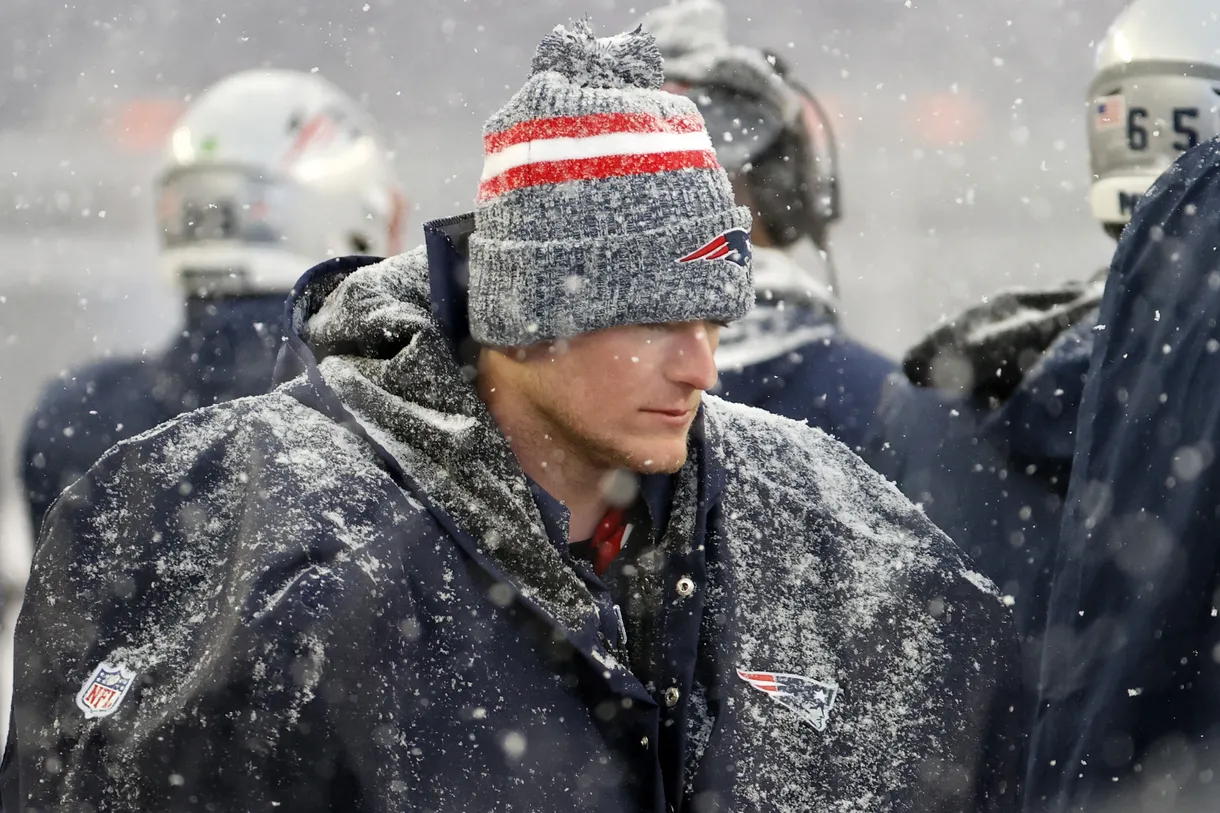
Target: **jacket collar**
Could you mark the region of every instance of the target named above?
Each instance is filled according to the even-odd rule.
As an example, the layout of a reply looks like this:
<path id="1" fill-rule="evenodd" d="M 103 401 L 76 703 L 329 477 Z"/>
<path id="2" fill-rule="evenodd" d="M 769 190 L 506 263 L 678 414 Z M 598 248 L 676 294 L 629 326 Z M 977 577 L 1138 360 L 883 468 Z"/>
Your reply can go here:
<path id="1" fill-rule="evenodd" d="M 637 499 L 642 500 L 648 512 L 650 524 L 659 534 L 664 532 L 669 518 L 674 490 L 671 474 L 646 474 L 636 476 L 639 490 Z M 562 548 L 573 541 L 569 537 L 570 514 L 566 506 L 552 496 L 531 478 L 527 478 L 534 498 L 539 508 L 548 536 L 556 546 Z M 702 410 L 700 410 L 697 421 L 702 421 Z"/>

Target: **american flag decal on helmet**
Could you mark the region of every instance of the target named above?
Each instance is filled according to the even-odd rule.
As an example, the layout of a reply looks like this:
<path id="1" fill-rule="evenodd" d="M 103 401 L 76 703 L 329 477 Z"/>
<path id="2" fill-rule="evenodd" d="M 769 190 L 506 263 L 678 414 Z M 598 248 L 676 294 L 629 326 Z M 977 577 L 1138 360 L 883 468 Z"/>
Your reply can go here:
<path id="1" fill-rule="evenodd" d="M 738 676 L 751 686 L 768 695 L 779 704 L 796 713 L 801 720 L 809 724 L 820 732 L 826 729 L 829 715 L 839 692 L 837 685 L 794 674 L 761 672 L 753 672 L 737 669 Z"/>

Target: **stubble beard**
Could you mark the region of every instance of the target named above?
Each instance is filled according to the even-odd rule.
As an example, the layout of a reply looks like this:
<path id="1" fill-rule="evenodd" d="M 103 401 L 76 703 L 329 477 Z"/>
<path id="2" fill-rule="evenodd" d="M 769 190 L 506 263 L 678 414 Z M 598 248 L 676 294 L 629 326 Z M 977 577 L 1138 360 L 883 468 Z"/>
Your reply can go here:
<path id="1" fill-rule="evenodd" d="M 685 464 L 688 457 L 689 427 L 686 432 L 680 459 L 657 460 L 626 451 L 582 428 L 580 422 L 570 415 L 547 404 L 538 404 L 540 411 L 552 428 L 554 433 L 576 454 L 581 455 L 585 461 L 595 467 L 607 470 L 624 469 L 639 474 L 672 474 L 678 472 Z"/>

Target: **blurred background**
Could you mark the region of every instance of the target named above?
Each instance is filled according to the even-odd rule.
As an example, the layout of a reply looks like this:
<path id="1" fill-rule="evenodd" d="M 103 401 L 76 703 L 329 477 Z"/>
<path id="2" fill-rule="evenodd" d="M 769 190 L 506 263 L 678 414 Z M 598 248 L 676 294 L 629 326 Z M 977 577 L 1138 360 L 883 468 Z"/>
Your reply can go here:
<path id="1" fill-rule="evenodd" d="M 110 0 L 105 4 L 1 0 L 0 19 L 0 549 L 8 577 L 20 579 L 28 560 L 23 505 L 15 499 L 16 448 L 28 410 L 45 381 L 89 357 L 157 350 L 177 328 L 181 305 L 170 284 L 156 275 L 151 183 L 164 137 L 190 95 L 233 70 L 262 66 L 315 69 L 366 104 L 395 150 L 394 159 L 412 205 L 408 231 L 414 244 L 425 220 L 470 208 L 481 163 L 480 123 L 524 81 L 534 45 L 553 24 L 588 15 L 602 34 L 622 30 L 651 6 L 613 0 L 374 0 L 305 3 L 280 0 Z M 1111 0 L 726 0 L 738 41 L 780 51 L 828 108 L 841 143 L 845 219 L 833 232 L 845 322 L 856 335 L 895 357 L 932 323 L 1000 287 L 1082 278 L 1107 263 L 1112 246 L 1088 212 L 1084 111 L 1094 43 L 1124 2 Z"/>

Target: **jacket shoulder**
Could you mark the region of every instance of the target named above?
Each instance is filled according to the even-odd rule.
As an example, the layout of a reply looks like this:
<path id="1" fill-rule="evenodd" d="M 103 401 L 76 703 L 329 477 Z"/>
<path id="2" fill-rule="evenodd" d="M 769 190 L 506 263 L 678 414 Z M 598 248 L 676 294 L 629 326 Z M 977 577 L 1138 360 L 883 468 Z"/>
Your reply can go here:
<path id="1" fill-rule="evenodd" d="M 977 765 L 993 756 L 1014 777 L 1018 761 L 1006 738 L 993 747 L 993 733 L 1016 719 L 1017 697 L 1010 684 L 1018 673 L 1015 638 L 1007 611 L 992 584 L 970 566 L 954 544 L 893 486 L 839 442 L 815 428 L 751 408 L 708 399 L 705 422 L 711 455 L 723 465 L 722 528 L 734 571 L 732 585 L 735 657 L 749 669 L 813 678 L 843 690 L 846 702 L 834 708 L 834 736 L 861 755 L 849 768 L 802 747 L 809 737 L 800 722 L 778 733 L 796 759 L 795 772 L 824 775 L 839 797 L 896 791 L 915 799 L 935 792 L 923 773 L 930 742 L 948 764 Z M 975 767 L 959 792 L 968 795 L 989 784 L 990 771 Z M 741 735 L 758 743 L 745 754 L 764 752 L 776 735 L 750 731 Z M 763 769 L 746 756 L 741 775 Z M 749 691 L 745 702 L 762 702 Z M 807 801 L 790 807 L 813 808 Z"/>
<path id="2" fill-rule="evenodd" d="M 423 508 L 401 495 L 369 446 L 355 434 L 287 394 L 276 392 L 232 401 L 188 413 L 114 446 L 85 476 L 68 488 L 50 510 L 40 536 L 32 577 L 31 621 L 67 602 L 118 637 L 144 642 L 150 650 L 127 653 L 133 662 L 174 660 L 184 670 L 201 657 L 195 650 L 199 622 L 237 624 L 251 629 L 289 614 L 334 607 L 352 573 L 372 574 L 381 568 L 379 546 L 389 545 L 388 526 L 416 535 L 426 533 Z M 109 589 L 121 578 L 162 587 L 139 591 L 120 604 L 106 604 Z M 164 630 L 178 630 L 155 647 L 135 626 L 139 617 L 156 618 Z M 82 640 L 73 645 L 92 649 L 96 644 Z M 215 597 L 224 594 L 227 599 L 216 606 Z M 89 587 L 68 590 L 68 583 Z"/>
<path id="3" fill-rule="evenodd" d="M 26 446 L 45 445 L 45 438 L 64 435 L 63 429 L 69 429 L 68 437 L 75 435 L 77 426 L 86 429 L 92 426 L 113 429 L 134 407 L 138 408 L 146 401 L 155 379 L 155 361 L 135 358 L 118 358 L 98 361 L 64 373 L 46 383 L 39 396 L 26 427 Z"/>
<path id="4" fill-rule="evenodd" d="M 859 456 L 821 429 L 760 410 L 707 396 L 708 433 L 729 475 L 729 489 L 742 494 L 767 494 L 769 506 L 754 506 L 754 510 L 774 510 L 798 516 L 806 526 L 815 521 L 834 529 L 831 542 L 822 534 L 808 534 L 788 542 L 820 548 L 830 544 L 829 556 L 849 559 L 858 553 L 868 559 L 909 563 L 908 576 L 919 572 L 932 582 L 958 584 L 1003 614 L 999 591 L 988 579 L 975 571 L 959 548 L 887 479 L 867 465 Z"/>
<path id="5" fill-rule="evenodd" d="M 115 446 L 55 503 L 42 529 L 17 636 L 26 651 L 55 653 L 52 659 L 24 658 L 25 743 L 56 742 L 61 725 L 87 726 L 71 756 L 100 766 L 121 747 L 124 757 L 152 753 L 161 765 L 167 754 L 195 754 L 212 769 L 226 758 L 181 741 L 214 743 L 236 724 L 235 701 L 245 710 L 231 755 L 239 761 L 230 776 L 246 776 L 254 757 L 240 743 L 259 743 L 259 754 L 292 748 L 304 735 L 294 724 L 316 726 L 315 738 L 325 738 L 321 707 L 345 681 L 346 671 L 387 645 L 383 613 L 395 624 L 414 613 L 411 596 L 393 570 L 406 542 L 436 536 L 423 510 L 397 489 L 366 443 L 348 429 L 280 390 L 187 413 Z M 141 677 L 119 714 L 81 721 L 71 701 L 98 663 L 120 664 Z M 144 793 L 148 772 L 126 771 L 107 785 L 107 795 L 127 802 Z M 57 792 L 71 795 L 70 774 L 61 774 Z M 88 619 L 88 623 L 65 624 L 63 619 Z M 99 741 L 114 750 L 97 752 Z"/>
<path id="6" fill-rule="evenodd" d="M 142 475 L 168 486 L 181 480 L 197 479 L 203 470 L 215 470 L 244 486 L 250 477 L 285 478 L 312 483 L 309 492 L 327 488 L 343 489 L 343 481 L 336 473 L 375 466 L 376 455 L 362 439 L 333 420 L 280 390 L 266 394 L 236 399 L 183 414 L 119 443 L 102 458 L 95 477 L 99 479 L 119 467 L 138 467 Z"/>
<path id="7" fill-rule="evenodd" d="M 738 476 L 753 478 L 777 475 L 794 486 L 810 488 L 810 497 L 824 503 L 832 513 L 868 519 L 885 518 L 906 523 L 921 534 L 939 535 L 938 531 L 896 487 L 875 471 L 843 444 L 821 429 L 759 409 L 706 396 L 709 436 L 713 438 L 724 461 Z"/>
<path id="8" fill-rule="evenodd" d="M 47 509 L 56 496 L 78 479 L 116 442 L 156 426 L 162 418 L 160 405 L 153 396 L 157 382 L 157 362 L 138 358 L 118 358 L 98 361 L 60 375 L 46 384 L 24 428 L 21 449 L 24 485 L 33 527 L 38 528 Z"/>

